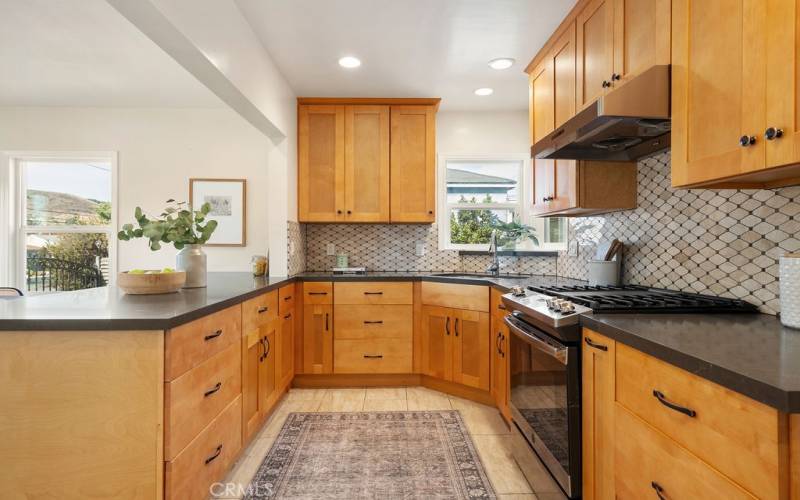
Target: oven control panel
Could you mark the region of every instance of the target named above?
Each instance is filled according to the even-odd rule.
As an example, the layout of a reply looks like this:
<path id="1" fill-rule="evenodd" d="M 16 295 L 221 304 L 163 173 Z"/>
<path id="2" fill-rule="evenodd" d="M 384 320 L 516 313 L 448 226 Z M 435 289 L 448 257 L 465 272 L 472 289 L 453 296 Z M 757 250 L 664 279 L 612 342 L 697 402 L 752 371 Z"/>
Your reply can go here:
<path id="1" fill-rule="evenodd" d="M 502 296 L 503 302 L 510 311 L 518 311 L 536 320 L 541 321 L 548 325 L 555 327 L 578 324 L 579 320 L 579 315 L 591 312 L 590 308 L 575 304 L 567 300 L 551 296 L 528 291 L 525 295 L 518 295 L 512 292 Z"/>

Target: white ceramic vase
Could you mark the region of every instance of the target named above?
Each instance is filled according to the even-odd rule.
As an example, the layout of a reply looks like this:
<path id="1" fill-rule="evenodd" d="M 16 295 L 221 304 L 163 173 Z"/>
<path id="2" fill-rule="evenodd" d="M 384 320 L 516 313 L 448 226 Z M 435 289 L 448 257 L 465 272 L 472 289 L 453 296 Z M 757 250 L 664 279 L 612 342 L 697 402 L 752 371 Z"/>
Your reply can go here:
<path id="1" fill-rule="evenodd" d="M 207 257 L 202 249 L 202 245 L 195 244 L 185 246 L 176 254 L 176 270 L 186 271 L 186 281 L 182 288 L 198 288 L 207 286 Z"/>
<path id="2" fill-rule="evenodd" d="M 789 327 L 800 329 L 800 254 L 788 254 L 780 258 L 779 272 L 781 319 L 782 324 Z"/>

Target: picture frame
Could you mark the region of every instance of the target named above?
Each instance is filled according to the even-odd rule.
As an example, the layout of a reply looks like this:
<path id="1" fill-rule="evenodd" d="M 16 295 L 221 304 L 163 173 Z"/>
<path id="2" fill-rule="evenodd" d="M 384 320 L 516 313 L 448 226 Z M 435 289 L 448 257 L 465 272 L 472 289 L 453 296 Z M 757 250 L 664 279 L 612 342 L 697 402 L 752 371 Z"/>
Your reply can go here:
<path id="1" fill-rule="evenodd" d="M 241 247 L 246 246 L 247 201 L 246 196 L 246 179 L 196 178 L 189 178 L 189 202 L 193 210 L 197 210 L 206 202 L 211 203 L 212 209 L 207 218 L 217 220 L 218 226 L 205 246 L 213 247 Z"/>

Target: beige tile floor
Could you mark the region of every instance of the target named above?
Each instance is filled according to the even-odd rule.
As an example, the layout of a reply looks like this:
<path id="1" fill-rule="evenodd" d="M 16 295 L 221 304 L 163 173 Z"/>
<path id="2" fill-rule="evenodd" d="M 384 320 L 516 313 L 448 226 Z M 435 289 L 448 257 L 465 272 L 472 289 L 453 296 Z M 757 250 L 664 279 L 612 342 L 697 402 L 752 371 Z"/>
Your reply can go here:
<path id="1" fill-rule="evenodd" d="M 459 410 L 499 500 L 564 500 L 564 495 L 542 467 L 533 486 L 528 483 L 510 454 L 510 431 L 496 409 L 491 407 L 422 387 L 401 388 L 302 389 L 290 389 L 264 427 L 243 453 L 224 482 L 233 485 L 233 494 L 216 495 L 215 499 L 233 499 L 242 497 L 240 492 L 247 486 L 272 445 L 290 412 L 381 411 L 416 410 Z"/>

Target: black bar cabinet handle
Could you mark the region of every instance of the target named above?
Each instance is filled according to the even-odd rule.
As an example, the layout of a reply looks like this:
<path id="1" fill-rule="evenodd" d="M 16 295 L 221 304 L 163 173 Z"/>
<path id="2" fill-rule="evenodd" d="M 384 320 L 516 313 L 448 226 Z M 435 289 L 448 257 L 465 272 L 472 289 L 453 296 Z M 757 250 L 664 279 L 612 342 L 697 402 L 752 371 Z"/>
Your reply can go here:
<path id="1" fill-rule="evenodd" d="M 263 307 L 259 307 L 257 310 L 258 313 L 261 314 L 269 310 L 267 306 L 261 306 Z"/>
<path id="2" fill-rule="evenodd" d="M 262 353 L 259 357 L 259 362 L 263 361 L 266 357 L 267 353 L 267 350 L 265 342 L 265 337 L 261 337 L 258 341 L 262 348 Z"/>
<path id="3" fill-rule="evenodd" d="M 374 355 L 364 354 L 363 357 L 367 359 L 379 359 L 383 358 L 383 355 Z"/>
<path id="4" fill-rule="evenodd" d="M 366 295 L 381 295 L 384 293 L 381 291 L 377 291 L 379 292 L 363 292 L 365 296 Z"/>
<path id="5" fill-rule="evenodd" d="M 593 342 L 589 337 L 584 337 L 585 343 L 591 347 L 597 349 L 604 351 L 608 351 L 608 347 L 604 345 Z"/>
<path id="6" fill-rule="evenodd" d="M 285 315 L 284 318 L 285 319 L 290 319 L 292 315 L 290 314 L 292 313 L 289 313 Z"/>
<path id="7" fill-rule="evenodd" d="M 449 315 L 446 319 L 445 328 L 446 335 L 450 335 L 450 331 L 449 327 L 450 323 L 450 318 Z"/>
<path id="8" fill-rule="evenodd" d="M 383 320 L 364 320 L 363 323 L 366 324 L 383 324 Z"/>
<path id="9" fill-rule="evenodd" d="M 221 445 L 218 445 L 215 451 L 212 455 L 205 459 L 205 465 L 207 465 L 215 460 L 220 455 L 223 448 L 223 444 L 219 444 Z"/>
<path id="10" fill-rule="evenodd" d="M 327 292 L 308 292 L 309 295 L 327 295 Z"/>
<path id="11" fill-rule="evenodd" d="M 292 299 L 292 298 L 291 294 L 290 296 L 287 296 L 283 298 L 284 301 L 288 301 Z"/>
<path id="12" fill-rule="evenodd" d="M 325 330 L 328 331 L 329 331 L 329 315 L 327 312 L 325 315 Z"/>
<path id="13" fill-rule="evenodd" d="M 222 386 L 222 382 L 217 382 L 214 387 L 204 392 L 204 397 L 207 397 L 215 393 L 220 390 Z"/>
<path id="14" fill-rule="evenodd" d="M 660 403 L 669 408 L 673 410 L 684 414 L 690 417 L 695 417 L 696 413 L 694 410 L 675 404 L 667 400 L 663 393 L 657 390 L 653 390 L 653 396 L 657 398 Z"/>
<path id="15" fill-rule="evenodd" d="M 208 341 L 218 337 L 222 335 L 223 331 L 222 329 L 218 329 L 213 333 L 205 336 L 203 340 Z"/>
<path id="16" fill-rule="evenodd" d="M 666 498 L 663 494 L 664 490 L 662 486 L 660 486 L 657 482 L 653 481 L 651 483 L 651 487 L 654 489 L 659 500 L 666 500 Z"/>
<path id="17" fill-rule="evenodd" d="M 268 337 L 264 337 L 265 347 L 265 352 L 264 356 L 266 359 L 271 351 L 271 345 Z"/>
<path id="18" fill-rule="evenodd" d="M 459 336 L 458 325 L 459 319 L 457 318 L 455 318 L 454 323 L 454 333 L 456 337 Z"/>

